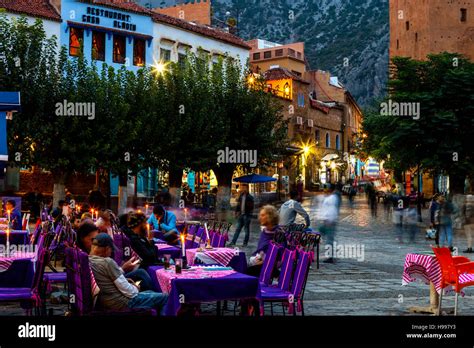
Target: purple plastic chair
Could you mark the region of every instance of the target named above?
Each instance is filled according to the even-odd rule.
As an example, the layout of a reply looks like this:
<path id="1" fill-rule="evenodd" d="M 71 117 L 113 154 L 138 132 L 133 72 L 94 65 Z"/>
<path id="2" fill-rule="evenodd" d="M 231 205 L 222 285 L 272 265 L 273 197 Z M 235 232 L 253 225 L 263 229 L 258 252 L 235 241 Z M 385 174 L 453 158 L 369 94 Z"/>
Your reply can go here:
<path id="1" fill-rule="evenodd" d="M 124 262 L 130 259 L 132 255 L 132 249 L 130 239 L 124 233 L 120 232 L 121 233 L 115 233 L 113 236 L 114 243 L 118 250 L 115 250 L 113 258 L 118 265 L 122 265 L 123 263 Z"/>
<path id="2" fill-rule="evenodd" d="M 281 247 L 273 243 L 270 243 L 266 254 L 263 263 L 261 271 L 259 278 L 259 282 L 265 285 L 269 285 L 272 283 L 272 279 L 273 271 L 275 267 L 279 253 L 280 253 Z"/>
<path id="3" fill-rule="evenodd" d="M 222 248 L 226 246 L 225 245 L 228 239 L 228 234 L 223 234 L 219 232 L 215 232 L 212 237 L 211 242 L 211 246 L 218 248 Z"/>
<path id="4" fill-rule="evenodd" d="M 204 227 L 199 227 L 196 232 L 194 242 L 198 244 L 196 245 L 199 245 L 201 241 L 204 242 L 206 241 L 206 235 Z"/>
<path id="5" fill-rule="evenodd" d="M 296 268 L 293 277 L 290 291 L 283 290 L 278 287 L 262 286 L 261 291 L 260 303 L 261 309 L 261 314 L 264 315 L 264 305 L 266 302 L 275 303 L 280 303 L 289 306 L 289 312 L 296 315 L 296 312 L 301 312 L 304 317 L 304 309 L 303 300 L 304 292 L 311 262 L 311 253 L 300 250 L 298 252 L 298 258 Z M 297 302 L 297 308 L 295 312 L 294 308 L 294 303 Z"/>
<path id="6" fill-rule="evenodd" d="M 31 314 L 31 309 L 34 308 L 36 315 L 45 314 L 46 310 L 45 306 L 43 278 L 45 268 L 48 261 L 49 255 L 46 248 L 40 248 L 38 251 L 32 287 L 30 288 L 0 288 L 0 302 L 9 302 L 16 301 L 20 302 L 21 307 L 26 310 L 27 314 Z M 44 238 L 42 243 L 49 243 L 53 237 L 51 234 L 48 238 Z"/>

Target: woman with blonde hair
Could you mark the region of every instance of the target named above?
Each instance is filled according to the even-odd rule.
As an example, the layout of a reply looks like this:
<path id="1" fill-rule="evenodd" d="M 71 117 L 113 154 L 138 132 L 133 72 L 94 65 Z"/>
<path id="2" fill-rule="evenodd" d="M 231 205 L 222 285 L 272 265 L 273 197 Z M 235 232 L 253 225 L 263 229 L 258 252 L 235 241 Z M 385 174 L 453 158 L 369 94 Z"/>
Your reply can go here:
<path id="1" fill-rule="evenodd" d="M 267 251 L 271 241 L 273 240 L 276 231 L 282 230 L 279 224 L 279 215 L 278 210 L 274 207 L 270 205 L 266 205 L 260 209 L 259 216 L 259 221 L 261 226 L 263 227 L 257 247 L 257 249 L 254 253 L 252 257 L 250 257 L 249 264 L 248 272 L 247 273 L 255 276 L 259 275 Z"/>

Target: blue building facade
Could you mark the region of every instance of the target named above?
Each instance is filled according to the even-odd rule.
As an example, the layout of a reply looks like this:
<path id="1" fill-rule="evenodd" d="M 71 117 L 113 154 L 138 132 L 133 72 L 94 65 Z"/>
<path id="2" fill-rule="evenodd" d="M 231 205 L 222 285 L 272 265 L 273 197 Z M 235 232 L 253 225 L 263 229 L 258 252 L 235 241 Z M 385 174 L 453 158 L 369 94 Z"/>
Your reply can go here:
<path id="1" fill-rule="evenodd" d="M 125 68 L 132 71 L 136 71 L 149 65 L 153 64 L 153 22 L 150 14 L 122 10 L 115 7 L 71 0 L 62 0 L 61 17 L 60 45 L 66 47 L 69 57 L 73 59 L 83 53 L 86 60 L 92 64 L 96 64 L 99 71 L 105 63 L 116 69 Z M 156 169 L 143 170 L 136 179 L 137 193 L 145 195 L 153 195 L 157 190 Z M 112 195 L 118 195 L 119 177 L 111 176 L 110 188 Z M 134 185 L 132 180 L 129 185 Z"/>
<path id="2" fill-rule="evenodd" d="M 123 65 L 128 69 L 135 71 L 153 63 L 153 51 L 152 47 L 153 37 L 153 23 L 150 15 L 120 10 L 116 8 L 81 2 L 74 0 L 63 0 L 61 10 L 62 18 L 60 44 L 66 47 L 71 58 L 80 55 L 82 48 L 85 59 L 96 64 L 101 69 L 103 62 L 119 70 Z"/>

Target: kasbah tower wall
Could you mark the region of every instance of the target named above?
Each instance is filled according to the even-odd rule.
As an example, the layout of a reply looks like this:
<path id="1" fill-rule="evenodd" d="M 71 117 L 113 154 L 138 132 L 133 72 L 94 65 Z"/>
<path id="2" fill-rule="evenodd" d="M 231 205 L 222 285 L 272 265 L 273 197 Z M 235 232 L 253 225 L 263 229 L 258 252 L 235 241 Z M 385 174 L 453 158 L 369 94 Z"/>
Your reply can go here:
<path id="1" fill-rule="evenodd" d="M 390 57 L 399 56 L 411 57 L 423 61 L 429 53 L 439 53 L 443 51 L 461 53 L 474 61 L 474 0 L 390 0 Z"/>

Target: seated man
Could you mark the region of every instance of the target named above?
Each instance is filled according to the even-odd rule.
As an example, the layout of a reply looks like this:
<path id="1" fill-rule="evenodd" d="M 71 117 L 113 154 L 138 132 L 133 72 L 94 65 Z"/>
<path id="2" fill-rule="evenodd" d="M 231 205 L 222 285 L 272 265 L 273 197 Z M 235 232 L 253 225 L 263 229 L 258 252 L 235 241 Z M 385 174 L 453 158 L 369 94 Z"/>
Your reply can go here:
<path id="1" fill-rule="evenodd" d="M 10 211 L 10 217 L 9 215 L 10 221 L 10 225 L 12 230 L 22 230 L 22 220 L 20 208 L 16 207 L 16 202 L 13 200 L 8 200 L 5 205 L 7 211 Z"/>
<path id="2" fill-rule="evenodd" d="M 307 212 L 297 200 L 298 196 L 298 192 L 293 189 L 290 193 L 290 200 L 283 203 L 279 211 L 280 219 L 280 225 L 285 226 L 289 225 L 294 223 L 296 218 L 297 214 L 300 214 L 305 220 L 307 229 L 310 225 L 310 218 Z"/>
<path id="3" fill-rule="evenodd" d="M 139 287 L 143 290 L 154 290 L 153 282 L 150 276 L 146 270 L 139 268 L 139 258 L 132 257 L 121 265 L 121 268 L 125 274 L 125 277 L 137 281 L 141 281 L 141 286 Z M 82 223 L 75 233 L 77 234 L 76 241 L 76 246 L 88 254 L 90 254 L 93 241 L 97 236 L 100 233 L 98 228 L 91 219 Z"/>
<path id="4" fill-rule="evenodd" d="M 125 277 L 122 270 L 111 257 L 114 247 L 112 238 L 108 234 L 102 233 L 96 236 L 93 241 L 89 258 L 91 268 L 100 291 L 98 298 L 98 302 L 103 309 L 120 310 L 128 308 L 156 309 L 159 313 L 164 314 L 167 301 L 168 295 L 151 291 L 147 291 L 139 292 L 140 285 Z"/>
<path id="5" fill-rule="evenodd" d="M 127 224 L 129 229 L 132 231 L 129 237 L 132 248 L 135 252 L 141 259 L 141 268 L 147 268 L 152 265 L 156 265 L 159 263 L 158 256 L 158 250 L 153 242 L 152 235 L 148 236 L 147 233 L 147 225 L 146 216 L 142 213 L 133 213 L 129 215 Z"/>
<path id="6" fill-rule="evenodd" d="M 163 239 L 169 244 L 174 245 L 178 244 L 179 238 L 178 231 L 176 225 L 176 217 L 174 213 L 170 211 L 166 211 L 162 205 L 158 205 L 153 208 L 153 213 L 148 220 L 148 224 L 153 224 L 154 229 L 164 232 Z"/>

